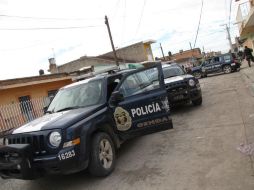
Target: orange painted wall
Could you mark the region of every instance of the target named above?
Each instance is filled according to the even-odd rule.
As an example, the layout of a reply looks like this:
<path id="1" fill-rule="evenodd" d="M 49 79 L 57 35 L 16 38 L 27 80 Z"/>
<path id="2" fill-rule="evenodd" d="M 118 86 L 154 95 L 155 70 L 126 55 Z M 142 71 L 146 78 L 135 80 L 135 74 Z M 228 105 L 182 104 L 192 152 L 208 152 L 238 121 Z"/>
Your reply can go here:
<path id="1" fill-rule="evenodd" d="M 72 79 L 66 79 L 66 80 L 50 82 L 42 84 L 38 84 L 21 87 L 14 88 L 10 89 L 0 90 L 0 109 L 2 105 L 2 109 L 0 111 L 0 131 L 8 129 L 8 128 L 17 127 L 27 122 L 27 121 L 21 111 L 19 104 L 15 104 L 20 102 L 19 101 L 19 97 L 24 96 L 30 96 L 31 101 L 33 99 L 45 97 L 49 96 L 48 95 L 48 91 L 53 90 L 57 90 L 62 87 L 71 83 L 72 83 Z M 33 105 L 33 113 L 35 117 L 39 117 L 42 113 L 43 115 L 42 108 L 42 104 Z M 13 105 L 11 106 L 3 106 L 5 105 Z"/>
<path id="2" fill-rule="evenodd" d="M 71 79 L 67 79 L 62 81 L 57 81 L 41 84 L 32 85 L 21 87 L 14 88 L 10 89 L 0 90 L 0 105 L 10 104 L 14 103 L 19 102 L 18 98 L 21 96 L 25 96 L 29 95 L 31 99 L 36 98 L 47 97 L 48 93 L 48 91 L 58 89 L 68 84 L 72 83 Z"/>

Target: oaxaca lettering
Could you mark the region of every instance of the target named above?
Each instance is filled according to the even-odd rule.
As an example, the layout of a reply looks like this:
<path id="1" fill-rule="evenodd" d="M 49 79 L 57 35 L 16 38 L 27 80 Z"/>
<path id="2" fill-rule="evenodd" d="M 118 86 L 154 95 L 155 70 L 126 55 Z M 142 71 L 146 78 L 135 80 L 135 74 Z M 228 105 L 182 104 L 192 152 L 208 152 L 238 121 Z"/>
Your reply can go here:
<path id="1" fill-rule="evenodd" d="M 152 104 L 143 106 L 139 108 L 137 108 L 131 109 L 132 117 L 138 116 L 145 115 L 161 111 L 161 109 L 159 105 L 159 103 L 154 103 Z"/>
<path id="2" fill-rule="evenodd" d="M 171 120 L 170 116 L 165 117 L 159 118 L 152 120 L 140 123 L 137 124 L 137 127 L 140 128 L 150 126 L 161 124 L 167 123 L 171 121 Z"/>

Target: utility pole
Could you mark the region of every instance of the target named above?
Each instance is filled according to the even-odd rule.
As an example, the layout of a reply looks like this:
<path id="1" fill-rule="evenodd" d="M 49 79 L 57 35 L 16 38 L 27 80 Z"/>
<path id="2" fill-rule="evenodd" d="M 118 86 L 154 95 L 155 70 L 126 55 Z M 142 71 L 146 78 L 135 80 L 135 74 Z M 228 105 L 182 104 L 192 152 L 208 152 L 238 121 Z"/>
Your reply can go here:
<path id="1" fill-rule="evenodd" d="M 115 63 L 116 61 L 116 65 L 119 69 L 119 64 L 116 53 L 113 41 L 110 28 L 107 16 L 105 16 L 105 23 L 107 27 L 108 31 L 111 44 L 114 55 Z"/>
<path id="2" fill-rule="evenodd" d="M 160 47 L 163 57 L 163 58 L 165 62 L 165 58 L 163 50 L 161 43 L 160 42 Z"/>
<path id="3" fill-rule="evenodd" d="M 232 53 L 234 52 L 233 45 L 232 44 L 231 37 L 228 25 L 227 24 L 224 24 L 220 26 L 225 26 L 226 28 L 228 41 L 229 41 L 230 48 Z"/>

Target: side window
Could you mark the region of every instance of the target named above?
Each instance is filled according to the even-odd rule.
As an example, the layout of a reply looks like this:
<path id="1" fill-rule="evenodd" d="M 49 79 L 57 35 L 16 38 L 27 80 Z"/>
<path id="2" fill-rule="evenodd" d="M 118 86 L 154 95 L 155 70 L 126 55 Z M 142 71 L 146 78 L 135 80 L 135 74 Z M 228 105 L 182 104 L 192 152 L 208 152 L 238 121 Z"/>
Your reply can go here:
<path id="1" fill-rule="evenodd" d="M 119 90 L 123 95 L 125 97 L 126 97 L 138 94 L 149 91 L 159 88 L 159 73 L 157 68 L 155 69 L 154 68 L 147 70 L 138 72 L 131 75 L 126 78 L 120 87 Z M 148 73 L 152 74 L 149 77 Z"/>
<path id="2" fill-rule="evenodd" d="M 214 57 L 213 59 L 213 63 L 218 63 L 219 61 L 219 57 Z"/>

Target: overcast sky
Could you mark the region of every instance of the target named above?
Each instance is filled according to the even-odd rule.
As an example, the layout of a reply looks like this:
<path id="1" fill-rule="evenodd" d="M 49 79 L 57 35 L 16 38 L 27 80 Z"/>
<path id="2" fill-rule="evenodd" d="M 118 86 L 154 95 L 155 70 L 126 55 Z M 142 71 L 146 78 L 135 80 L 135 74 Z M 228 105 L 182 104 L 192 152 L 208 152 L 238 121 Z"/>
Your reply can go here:
<path id="1" fill-rule="evenodd" d="M 47 71 L 48 67 L 48 58 L 55 56 L 57 64 L 60 65 L 85 55 L 92 56 L 101 54 L 112 50 L 108 36 L 107 29 L 104 23 L 104 16 L 108 15 L 114 41 L 116 47 L 120 47 L 144 40 L 153 39 L 158 42 L 152 45 L 154 56 L 162 57 L 158 44 L 161 42 L 166 55 L 168 51 L 175 53 L 182 49 L 184 50 L 189 49 L 189 41 L 194 44 L 200 13 L 202 0 L 108 0 L 104 1 L 100 0 L 34 0 L 0 0 L 0 80 L 5 79 L 37 75 L 40 68 Z M 229 22 L 230 4 L 230 0 L 204 0 L 203 12 L 196 47 L 205 48 L 205 51 L 227 51 L 229 48 L 225 30 L 221 25 Z M 233 1 L 231 16 L 231 31 L 232 39 L 239 34 L 236 25 L 232 25 L 235 21 L 238 4 Z M 32 30 L 16 30 L 18 29 L 34 29 Z M 66 28 L 64 29 L 49 29 L 51 28 Z"/>

